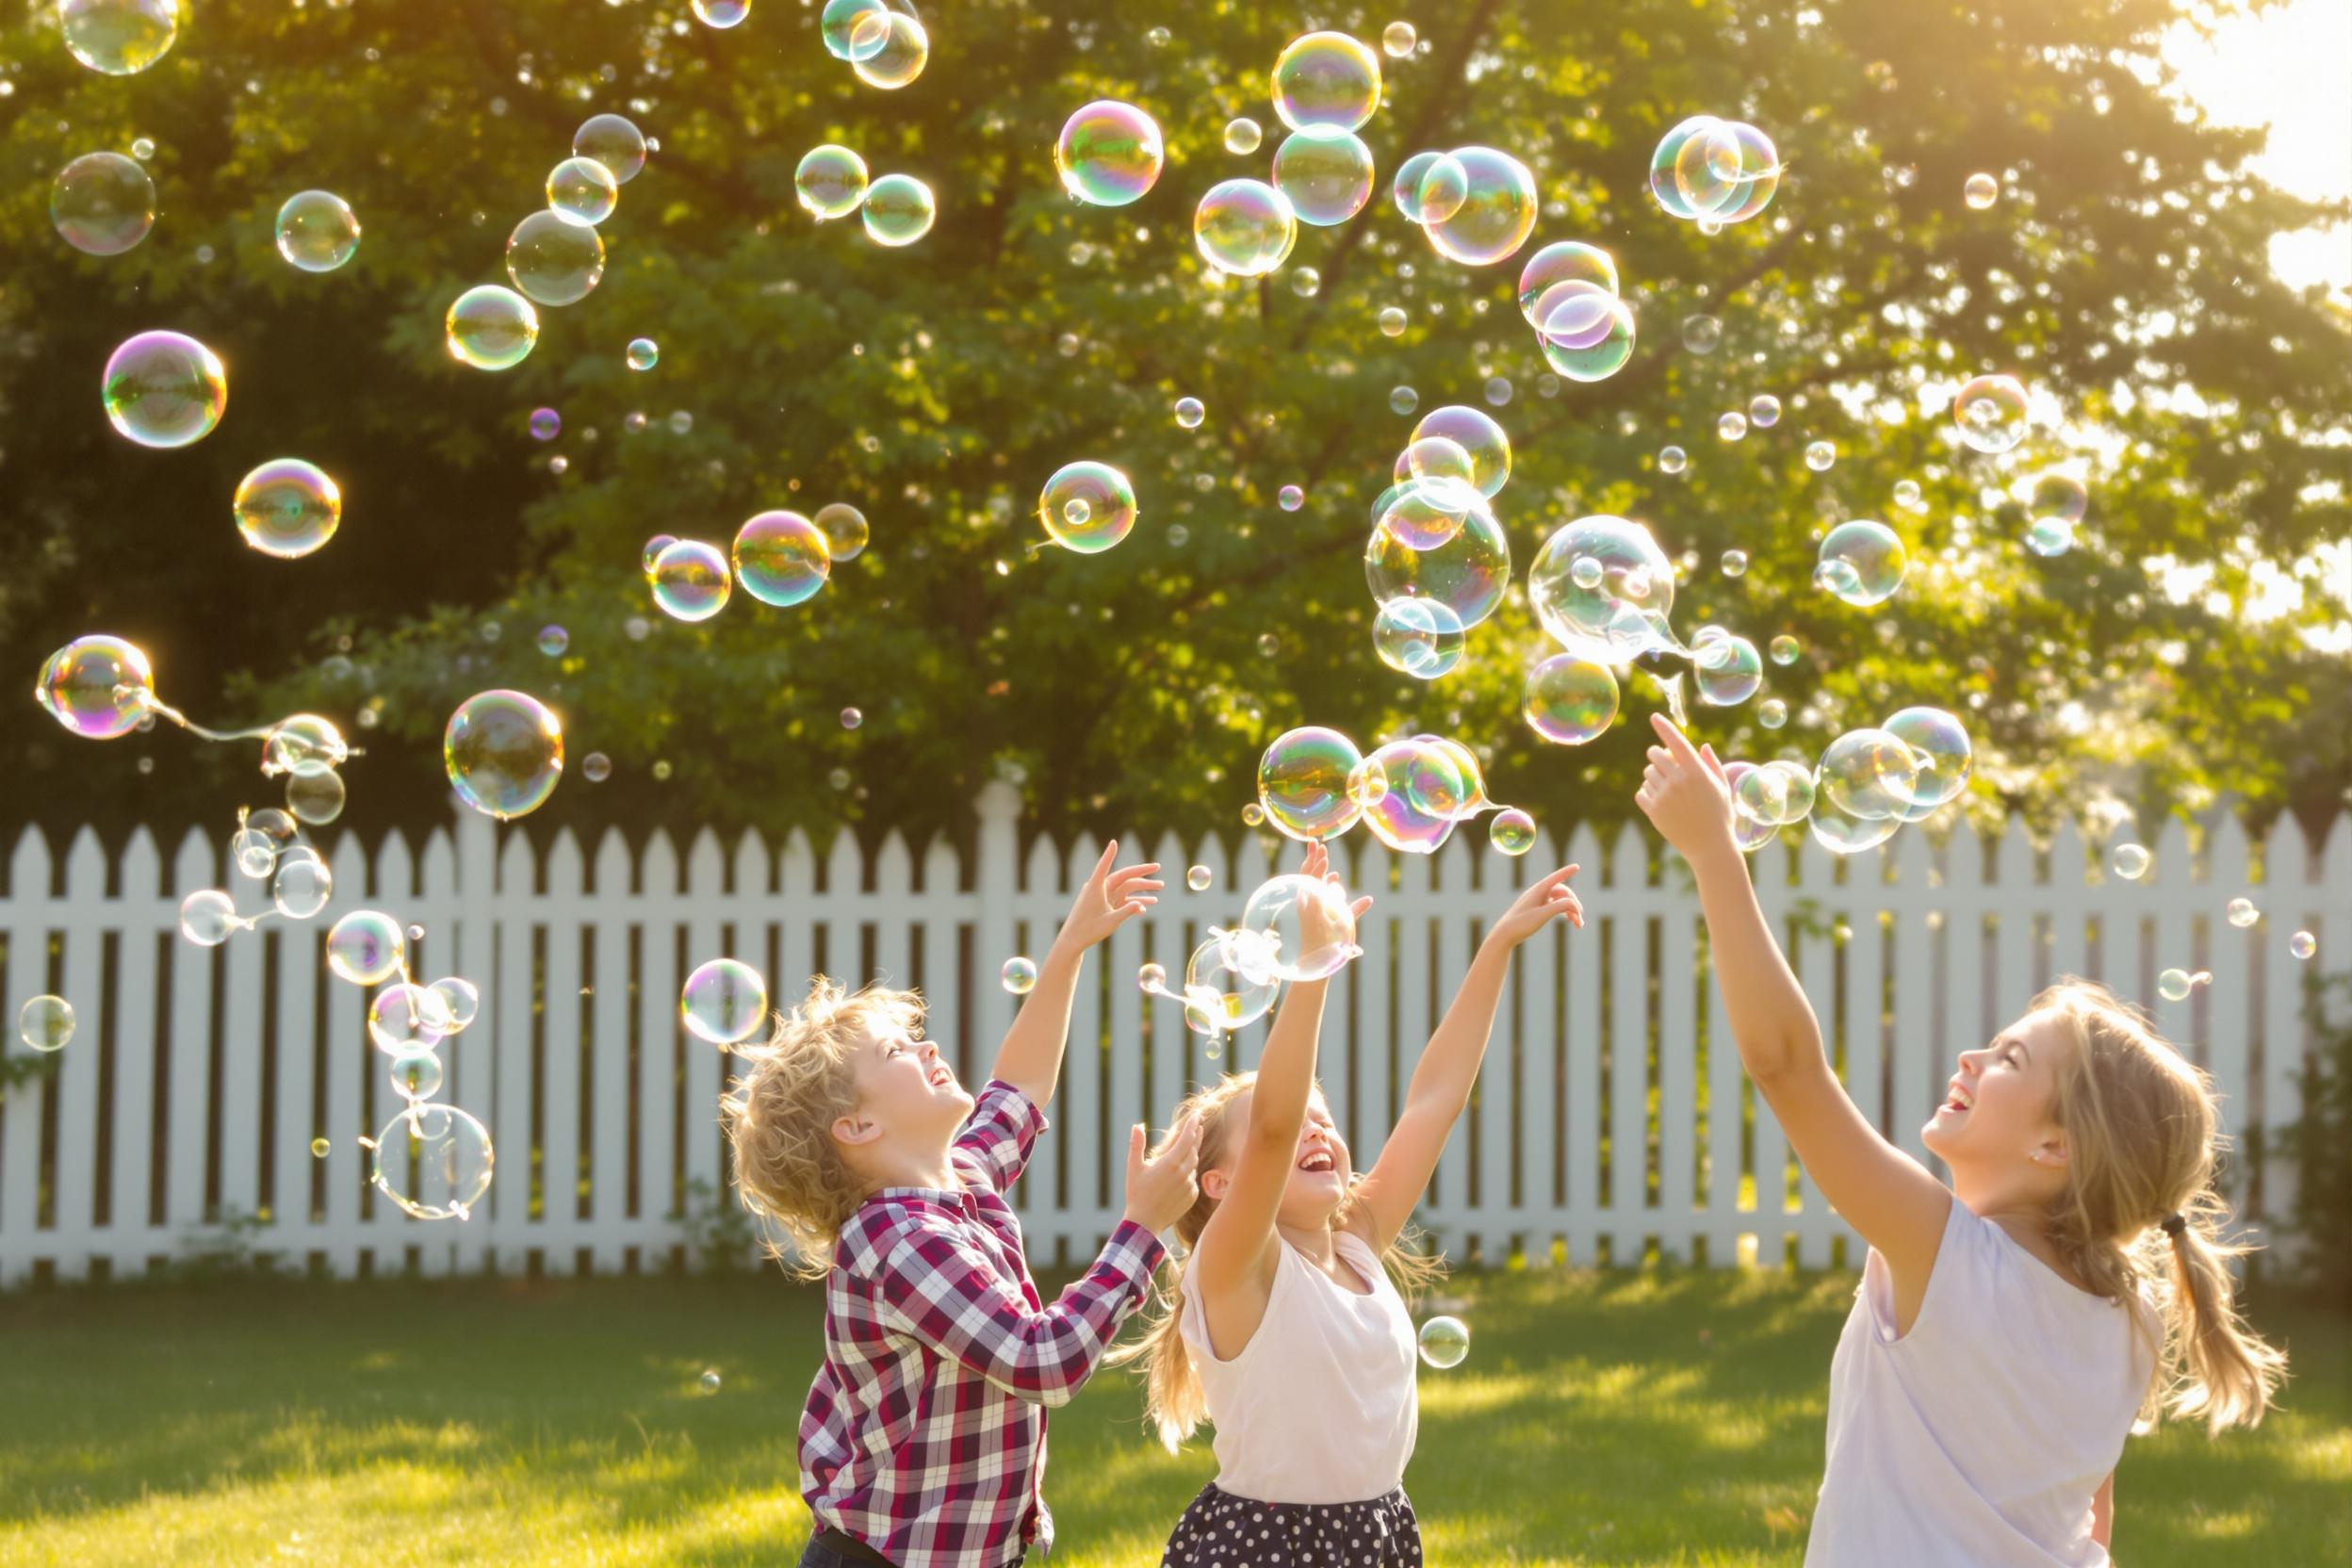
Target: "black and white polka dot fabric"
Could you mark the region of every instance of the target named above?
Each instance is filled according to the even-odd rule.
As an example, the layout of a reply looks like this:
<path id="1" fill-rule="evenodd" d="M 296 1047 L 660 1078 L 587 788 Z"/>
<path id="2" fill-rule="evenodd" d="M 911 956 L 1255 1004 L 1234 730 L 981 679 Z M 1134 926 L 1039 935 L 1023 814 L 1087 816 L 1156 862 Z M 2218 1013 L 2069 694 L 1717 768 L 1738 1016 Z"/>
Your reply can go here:
<path id="1" fill-rule="evenodd" d="M 1342 1504 L 1278 1504 L 1233 1496 L 1211 1484 L 1200 1493 L 1177 1525 L 1162 1559 L 1162 1568 L 1420 1568 L 1424 1560 L 1417 1523 L 1411 1502 L 1401 1488 L 1371 1501 Z"/>

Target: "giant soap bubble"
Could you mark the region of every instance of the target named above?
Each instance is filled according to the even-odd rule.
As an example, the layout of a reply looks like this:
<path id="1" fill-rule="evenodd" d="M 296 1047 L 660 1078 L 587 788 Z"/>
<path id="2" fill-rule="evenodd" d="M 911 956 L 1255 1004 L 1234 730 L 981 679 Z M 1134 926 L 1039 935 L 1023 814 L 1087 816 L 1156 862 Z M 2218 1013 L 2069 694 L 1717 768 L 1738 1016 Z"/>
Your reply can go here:
<path id="1" fill-rule="evenodd" d="M 1552 535 L 1528 570 L 1529 599 L 1547 632 L 1569 651 L 1620 666 L 1655 648 L 1672 645 L 1668 624 L 1674 599 L 1674 567 L 1644 526 L 1610 514 L 1593 514 L 1566 525 Z"/>

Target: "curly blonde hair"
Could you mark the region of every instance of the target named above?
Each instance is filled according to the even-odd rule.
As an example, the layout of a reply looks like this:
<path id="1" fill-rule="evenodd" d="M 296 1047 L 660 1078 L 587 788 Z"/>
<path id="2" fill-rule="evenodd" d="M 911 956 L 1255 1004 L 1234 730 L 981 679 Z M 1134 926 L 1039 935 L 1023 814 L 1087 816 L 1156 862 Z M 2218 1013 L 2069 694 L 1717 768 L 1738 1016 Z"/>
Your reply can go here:
<path id="1" fill-rule="evenodd" d="M 897 1025 L 919 1037 L 925 1007 L 919 993 L 870 985 L 854 992 L 820 974 L 798 1007 L 776 1017 L 770 1037 L 764 1044 L 733 1048 L 752 1063 L 749 1072 L 734 1078 L 721 1102 L 721 1120 L 729 1141 L 738 1196 L 747 1210 L 780 1228 L 787 1243 L 769 1241 L 767 1250 L 791 1274 L 812 1281 L 825 1276 L 840 1231 L 865 1197 L 863 1181 L 851 1169 L 831 1135 L 833 1122 L 859 1108 L 853 1064 L 858 1044 L 873 1027 Z"/>

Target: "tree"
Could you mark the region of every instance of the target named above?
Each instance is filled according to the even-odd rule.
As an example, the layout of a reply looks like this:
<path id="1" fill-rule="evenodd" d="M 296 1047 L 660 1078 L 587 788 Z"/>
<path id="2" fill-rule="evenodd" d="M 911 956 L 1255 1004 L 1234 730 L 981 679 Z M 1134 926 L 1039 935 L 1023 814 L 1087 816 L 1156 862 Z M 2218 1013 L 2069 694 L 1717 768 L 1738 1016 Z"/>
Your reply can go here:
<path id="1" fill-rule="evenodd" d="M 1293 21 L 1226 3 L 1192 8 L 1164 47 L 1127 7 L 975 3 L 929 12 L 932 55 L 897 92 L 863 86 L 815 37 L 813 9 L 770 2 L 723 34 L 674 6 L 204 7 L 143 75 L 103 79 L 74 64 L 43 15 L 10 36 L 6 294 L 14 584 L 0 590 L 0 644 L 21 670 L 73 635 L 111 629 L 147 643 L 167 697 L 199 714 L 374 711 L 349 770 L 355 822 L 436 821 L 446 809 L 433 743 L 458 700 L 511 685 L 562 713 L 575 771 L 590 750 L 614 762 L 608 783 L 572 776 L 537 819 L 959 827 L 979 781 L 1016 764 L 1039 821 L 1068 828 L 1231 825 L 1266 740 L 1294 724 L 1458 734 L 1487 758 L 1490 790 L 1557 827 L 1626 810 L 1641 726 L 1571 751 L 1543 743 L 1518 717 L 1525 668 L 1548 650 L 1519 589 L 1426 686 L 1373 659 L 1359 555 L 1412 419 L 1389 397 L 1487 404 L 1512 434 L 1515 472 L 1496 503 L 1520 572 L 1556 528 L 1592 512 L 1646 519 L 1679 562 L 1676 627 L 1789 636 L 1788 727 L 1763 729 L 1754 702 L 1698 724 L 1726 755 L 1810 757 L 1838 730 L 1926 701 L 1953 708 L 1976 743 L 1983 808 L 2195 807 L 2219 792 L 2319 813 L 2352 785 L 2351 678 L 2304 635 L 2346 612 L 2317 588 L 2345 534 L 2352 337 L 2341 300 L 2295 294 L 2268 272 L 2268 237 L 2325 215 L 2243 171 L 2258 139 L 2197 124 L 2166 93 L 2154 49 L 2170 4 L 1826 4 L 1791 17 L 1722 6 L 1479 1 L 1430 18 L 1422 53 L 1388 61 L 1386 104 L 1364 130 L 1383 173 L 1372 206 L 1333 229 L 1306 229 L 1282 273 L 1221 283 L 1192 249 L 1190 214 L 1209 184 L 1266 173 L 1268 73 Z M 443 312 L 476 282 L 498 281 L 503 238 L 591 111 L 634 115 L 661 146 L 603 227 L 607 270 L 580 305 L 544 312 L 536 351 L 486 376 L 443 351 Z M 793 610 L 751 603 L 690 627 L 649 606 L 638 555 L 647 535 L 725 544 L 752 513 L 860 506 L 874 543 Z M 219 821 L 249 753 L 166 733 L 98 748 L 16 707 L 26 815 Z M 1385 174 L 1420 148 L 1482 143 L 1536 172 L 1543 217 L 1510 262 L 1466 270 L 1441 258 L 1385 199 Z M 1633 360 L 1592 385 L 1549 378 L 1513 301 L 1519 265 L 1548 240 L 1580 238 L 1614 253 L 1641 326 Z M 130 449 L 103 425 L 93 385 L 122 336 L 172 325 L 232 361 L 228 418 L 176 454 Z M 1646 189 L 1649 153 L 1688 114 L 1754 121 L 1775 137 L 1788 172 L 1772 210 L 1712 236 L 1665 216 Z M 89 148 L 153 136 L 164 215 L 139 249 L 82 259 L 48 232 L 47 172 Z M 1119 210 L 1080 206 L 1055 182 L 1054 137 L 1082 102 L 1117 96 L 1159 119 L 1169 161 L 1155 189 Z M 937 226 L 891 251 L 797 208 L 792 172 L 823 140 L 858 148 L 875 172 L 906 172 L 937 192 Z M 310 561 L 271 563 L 244 548 L 226 498 L 253 463 L 310 456 L 344 482 L 343 533 Z M 1142 518 L 1098 557 L 1045 548 L 1034 508 L 1063 463 L 1092 458 L 1135 478 Z M 1913 564 L 1902 593 L 1854 612 L 1810 585 L 1816 530 L 1854 515 L 1890 522 Z M 1943 405 L 1967 376 L 2018 375 L 2063 416 L 1994 459 L 1965 451 Z M 310 277 L 268 247 L 275 205 L 297 188 L 335 188 L 367 225 L 358 256 Z M 2091 513 L 2071 553 L 2021 550 L 2013 481 L 2066 457 L 2091 466 Z M 1713 433 L 1718 415 L 1776 395 L 1786 407 L 1737 445 Z M 2283 573 L 2302 602 L 2259 620 L 2245 608 Z M 1236 115 L 1265 122 L 1266 147 L 1222 150 Z M 560 408 L 566 428 L 540 449 L 528 411 Z M 1344 9 L 1327 19 L 1369 41 L 1385 17 Z M 1986 211 L 1960 199 L 1968 173 L 2004 193 Z M 1688 346 L 1685 318 L 1723 325 L 1711 353 Z M 624 345 L 657 338 L 661 360 L 625 368 Z M 1177 397 L 1208 410 L 1197 432 L 1169 416 Z M 1669 443 L 1693 453 L 1678 477 L 1658 470 Z M 539 653 L 544 624 L 569 636 L 560 658 Z M 1890 498 L 1899 479 L 1921 486 L 1917 510 Z"/>

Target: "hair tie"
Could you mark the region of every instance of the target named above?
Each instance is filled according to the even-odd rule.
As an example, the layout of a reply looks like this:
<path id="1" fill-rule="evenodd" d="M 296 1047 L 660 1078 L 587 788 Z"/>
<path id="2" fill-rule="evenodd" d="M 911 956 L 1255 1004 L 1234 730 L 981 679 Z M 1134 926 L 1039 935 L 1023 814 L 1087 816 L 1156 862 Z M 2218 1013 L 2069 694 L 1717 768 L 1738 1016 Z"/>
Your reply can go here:
<path id="1" fill-rule="evenodd" d="M 2176 1212 L 2168 1215 L 2161 1221 L 2161 1229 L 2170 1237 L 2176 1241 L 2180 1237 L 2186 1229 L 2186 1221 L 2183 1216 Z"/>

